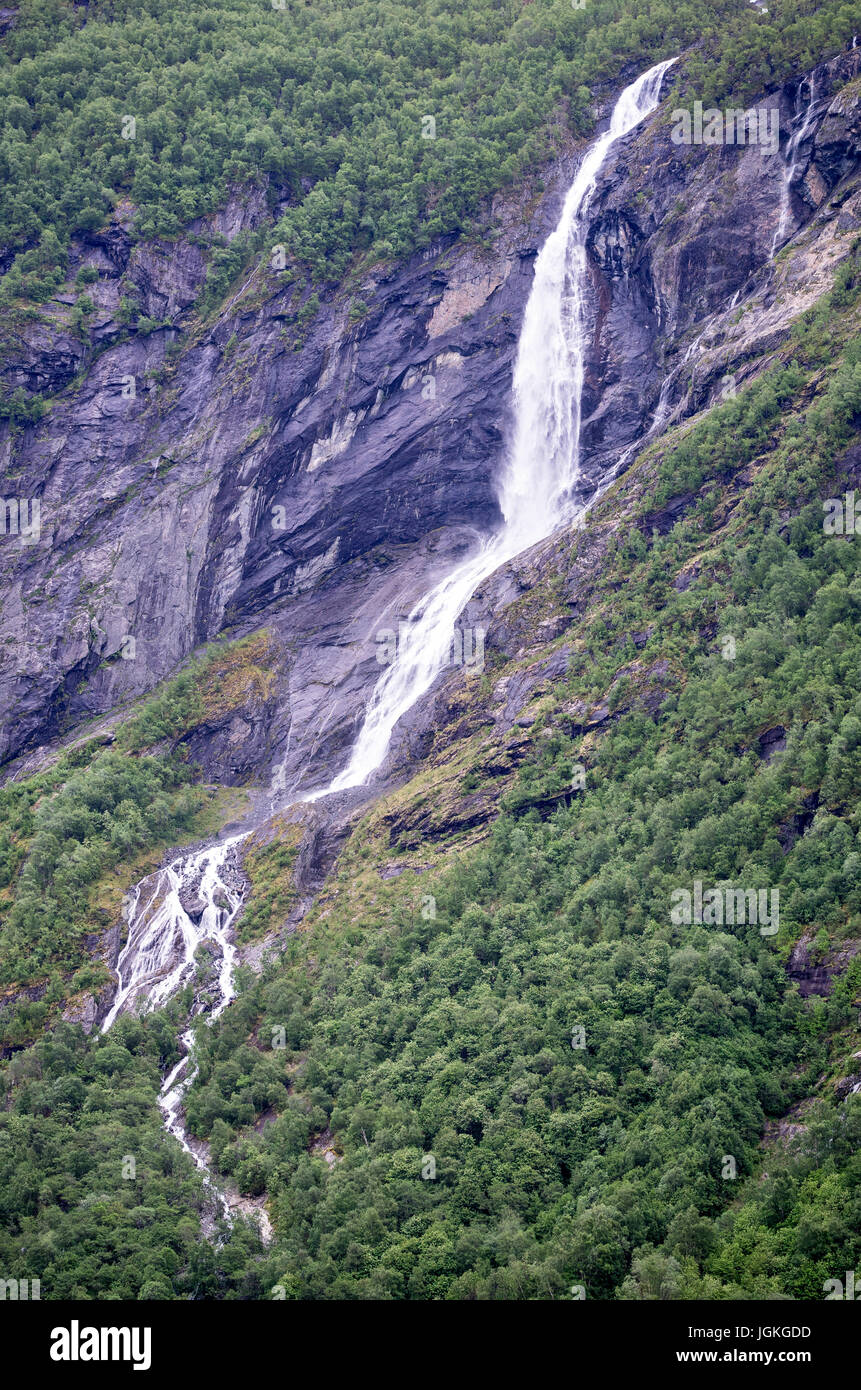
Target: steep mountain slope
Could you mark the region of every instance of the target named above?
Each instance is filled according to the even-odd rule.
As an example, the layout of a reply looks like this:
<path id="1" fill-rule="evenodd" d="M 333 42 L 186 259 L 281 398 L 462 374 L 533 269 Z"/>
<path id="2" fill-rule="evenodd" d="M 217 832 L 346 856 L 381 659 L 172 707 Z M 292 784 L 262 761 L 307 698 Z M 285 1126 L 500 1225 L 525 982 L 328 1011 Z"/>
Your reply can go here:
<path id="1" fill-rule="evenodd" d="M 187 238 L 166 257 L 112 228 L 82 237 L 72 255 L 99 265 L 108 348 L 73 382 L 78 356 L 57 324 L 25 333 L 15 372 L 57 370 L 67 396 L 44 420 L 6 433 L 13 474 L 44 499 L 47 546 L 16 545 L 1 621 L 36 634 L 3 699 L 28 691 L 6 736 L 0 954 L 7 1110 L 0 1118 L 3 1269 L 41 1277 L 50 1296 L 412 1298 L 659 1297 L 812 1297 L 858 1259 L 858 842 L 859 742 L 856 535 L 822 526 L 860 477 L 861 55 L 853 49 L 759 98 L 805 131 L 791 166 L 757 148 L 677 146 L 672 139 L 674 95 L 607 165 L 592 211 L 588 254 L 594 289 L 583 433 L 584 494 L 601 491 L 582 528 L 562 532 L 494 574 L 470 600 L 463 621 L 487 628 L 483 671 L 449 670 L 399 724 L 377 785 L 307 806 L 290 799 L 340 768 L 378 667 L 375 639 L 496 515 L 493 478 L 505 437 L 512 359 L 535 250 L 554 219 L 580 149 L 568 141 L 543 180 L 494 202 L 483 245 L 450 241 L 312 299 L 263 260 L 209 323 L 191 321 L 179 352 L 166 353 L 168 329 L 114 342 L 122 276 L 134 279 L 153 318 L 193 304 L 205 267 Z M 109 1007 L 122 929 L 118 898 L 165 850 L 237 821 L 258 827 L 239 855 L 246 886 L 237 999 L 211 1028 L 204 1023 L 219 959 L 204 947 L 195 980 L 155 1014 L 92 1031 Z M 198 1073 L 186 1099 L 188 1129 L 239 1213 L 267 1204 L 271 1240 L 241 1220 L 214 1246 L 212 1196 L 162 1129 L 155 1098 L 195 1009 Z M 774 934 L 752 921 L 678 920 L 672 903 L 696 884 L 771 894 Z M 240 637 L 174 673 L 198 646 L 218 634 Z M 256 212 L 241 196 L 223 216 L 233 229 Z M 154 390 L 136 388 L 153 364 L 163 375 Z M 153 699 L 122 708 L 166 677 Z M 135 395 L 107 394 L 131 376 Z"/>
<path id="2" fill-rule="evenodd" d="M 785 345 L 798 361 L 649 453 L 597 508 L 589 528 L 535 559 L 530 586 L 500 627 L 520 647 L 438 706 L 438 747 L 414 780 L 375 806 L 349 839 L 333 879 L 299 932 L 215 1026 L 198 1033 L 199 1078 L 188 1099 L 189 1125 L 208 1140 L 221 1180 L 268 1198 L 276 1236 L 267 1253 L 238 1225 L 227 1244 L 206 1254 L 167 1215 L 189 1177 L 149 1156 L 155 1115 L 134 1144 L 144 1156 L 135 1184 L 119 1184 L 112 1166 L 130 1140 L 129 1120 L 106 1113 L 106 1083 L 130 1104 L 152 1101 L 190 993 L 142 1023 L 128 1018 L 90 1044 L 67 1028 L 11 1061 L 15 1216 L 5 1256 L 58 1292 L 235 1293 L 248 1297 L 557 1297 L 582 1284 L 590 1297 L 812 1297 L 857 1259 L 858 991 L 857 538 L 822 533 L 822 496 L 839 496 L 858 479 L 858 253 L 834 292 Z M 682 925 L 671 920 L 672 891 L 696 880 L 779 890 L 780 934 L 765 938 L 756 926 Z M 288 824 L 277 819 L 254 847 L 250 924 L 257 933 L 281 921 L 293 876 Z M 790 1108 L 799 1155 L 770 1155 L 763 1180 L 756 1148 L 766 1121 Z M 106 1256 L 140 1231 L 141 1208 L 165 1256 L 118 1264 Z M 692 459 L 704 470 L 679 521 L 652 500 L 690 477 Z M 24 1138 L 47 1153 L 35 1170 L 59 1197 L 46 1205 L 18 1148 Z M 482 821 L 503 785 L 511 788 L 488 845 Z M 811 971 L 791 945 L 799 934 L 819 966 Z M 573 615 L 562 585 L 585 598 L 584 616 Z M 559 629 L 547 644 L 532 642 L 540 620 Z M 512 787 L 501 755 L 523 765 Z M 95 1135 L 99 1162 L 82 1158 Z M 744 1205 L 722 1215 L 738 1189 Z"/>
<path id="3" fill-rule="evenodd" d="M 264 260 L 210 325 L 186 318 L 207 273 L 201 249 L 187 242 L 132 245 L 119 220 L 73 248 L 69 275 L 83 265 L 97 268 L 95 353 L 62 323 L 68 311 L 58 305 L 6 362 L 9 379 L 58 396 L 50 415 L 32 427 L 6 427 L 4 470 L 20 496 L 40 499 L 40 541 L 4 545 L 0 704 L 17 715 L 3 727 L 5 759 L 154 686 L 203 641 L 268 623 L 278 650 L 278 697 L 265 741 L 256 740 L 254 773 L 262 781 L 282 767 L 281 782 L 295 791 L 339 769 L 369 687 L 378 675 L 376 632 L 396 627 L 416 599 L 497 516 L 494 484 L 506 429 L 511 363 L 531 274 L 530 257 L 554 222 L 574 151 L 552 167 L 550 189 L 536 200 L 527 186 L 489 211 L 488 246 L 439 244 L 400 270 L 379 269 L 322 300 Z M 664 122 L 624 148 L 610 170 L 593 236 L 596 298 L 595 353 L 588 365 L 583 467 L 591 490 L 653 421 L 720 397 L 723 375 L 737 369 L 742 380 L 791 317 L 821 293 L 849 228 L 848 211 L 814 222 L 808 260 L 775 304 L 769 257 L 787 173 L 781 160 L 757 147 L 687 148 L 672 144 L 669 102 Z M 856 51 L 817 72 L 818 113 L 792 193 L 791 224 L 810 219 L 857 159 Z M 117 308 L 124 293 L 133 295 L 148 320 L 172 325 L 127 340 Z M 235 232 L 256 213 L 233 203 L 217 225 Z M 760 311 L 732 326 L 727 312 L 736 294 Z M 802 82 L 760 102 L 793 110 Z M 747 282 L 762 272 L 759 294 Z"/>

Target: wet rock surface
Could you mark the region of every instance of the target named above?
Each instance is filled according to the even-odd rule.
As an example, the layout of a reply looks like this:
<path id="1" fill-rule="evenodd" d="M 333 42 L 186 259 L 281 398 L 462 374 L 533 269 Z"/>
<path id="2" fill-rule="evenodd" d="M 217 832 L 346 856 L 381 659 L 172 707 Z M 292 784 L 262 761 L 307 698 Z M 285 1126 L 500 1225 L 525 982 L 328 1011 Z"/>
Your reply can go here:
<path id="1" fill-rule="evenodd" d="M 354 293 L 331 286 L 304 322 L 309 290 L 264 263 L 246 276 L 214 317 L 202 325 L 191 310 L 205 276 L 205 259 L 194 242 L 136 243 L 129 209 L 72 247 L 71 273 L 83 262 L 97 267 L 95 331 L 88 343 L 72 330 L 63 295 L 0 362 L 2 380 L 53 396 L 45 420 L 17 431 L 0 425 L 0 456 L 18 495 L 40 499 L 41 535 L 32 545 L 11 534 L 0 538 L 4 602 L 0 618 L 0 760 L 13 758 L 151 688 L 208 638 L 266 627 L 272 632 L 278 679 L 271 700 L 194 731 L 191 755 L 217 781 L 274 783 L 284 803 L 340 770 L 378 675 L 376 634 L 396 628 L 418 597 L 497 521 L 494 481 L 506 435 L 513 361 L 536 251 L 555 222 L 578 155 L 572 148 L 544 174 L 547 190 L 499 196 L 488 211 L 489 245 L 442 242 L 399 266 L 376 266 Z M 816 70 L 817 114 L 793 177 L 788 235 L 797 233 L 792 258 L 770 261 L 786 165 L 755 147 L 681 147 L 670 141 L 672 95 L 656 117 L 623 142 L 605 167 L 595 199 L 588 250 L 595 289 L 583 432 L 584 493 L 627 465 L 633 441 L 707 404 L 766 364 L 790 321 L 827 287 L 859 216 L 859 98 L 855 89 L 861 54 L 853 51 Z M 488 648 L 512 656 L 528 643 L 507 614 L 531 583 L 529 557 L 488 580 L 467 610 L 466 620 L 488 617 Z M 387 776 L 423 754 L 432 732 L 419 710 L 396 737 Z M 264 204 L 239 191 L 212 226 L 228 237 L 265 216 Z M 118 320 L 121 281 L 131 284 L 144 312 L 166 326 L 141 334 Z M 686 493 L 644 518 L 642 531 L 666 533 L 696 500 Z M 799 81 L 763 100 L 779 106 L 785 133 L 805 98 Z M 589 596 L 580 575 L 565 575 L 567 611 L 575 614 Z"/>

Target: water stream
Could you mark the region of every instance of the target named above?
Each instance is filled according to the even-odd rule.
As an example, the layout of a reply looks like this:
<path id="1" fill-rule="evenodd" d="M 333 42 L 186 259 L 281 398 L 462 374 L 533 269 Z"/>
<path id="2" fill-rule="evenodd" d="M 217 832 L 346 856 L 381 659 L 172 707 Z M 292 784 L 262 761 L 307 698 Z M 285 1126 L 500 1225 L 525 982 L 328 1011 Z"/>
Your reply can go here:
<path id="1" fill-rule="evenodd" d="M 608 128 L 590 145 L 567 195 L 559 222 L 539 253 L 518 346 L 513 385 L 515 427 L 498 485 L 503 525 L 424 596 L 409 615 L 395 660 L 384 672 L 373 691 L 347 765 L 327 786 L 305 795 L 306 801 L 365 783 L 383 762 L 396 721 L 428 690 L 448 659 L 455 622 L 471 595 L 498 567 L 582 514 L 573 500 L 580 474 L 580 428 L 589 287 L 586 246 L 589 208 L 601 168 L 612 147 L 657 108 L 663 78 L 675 58 L 656 64 L 627 87 L 617 101 Z M 195 999 L 193 1018 L 211 1002 L 207 1020 L 215 1020 L 234 997 L 233 974 L 236 953 L 230 931 L 242 903 L 241 875 L 230 867 L 244 834 L 219 844 L 182 855 L 137 885 L 128 896 L 128 937 L 118 962 L 119 986 L 102 1031 L 107 1031 L 119 1015 L 143 1001 L 156 1008 L 195 977 L 195 952 L 207 941 L 219 956 L 214 1001 Z M 182 1122 L 182 1100 L 195 1075 L 192 1026 L 183 1034 L 184 1055 L 165 1078 L 159 1100 L 166 1126 L 204 1172 L 224 1215 L 229 1219 L 229 1201 L 211 1182 L 200 1147 L 191 1142 Z"/>
<path id="2" fill-rule="evenodd" d="M 590 145 L 567 195 L 558 224 L 539 253 L 519 341 L 513 383 L 515 429 L 498 484 L 503 525 L 417 603 L 402 626 L 396 660 L 386 668 L 373 691 L 347 765 L 329 785 L 310 794 L 308 800 L 365 783 L 383 762 L 395 724 L 432 685 L 447 661 L 457 618 L 478 586 L 503 564 L 577 517 L 571 494 L 579 478 L 581 407 L 584 376 L 586 311 L 589 291 L 586 245 L 589 209 L 600 171 L 612 146 L 656 109 L 664 76 L 675 58 L 656 64 L 626 88 L 617 101 L 607 130 Z"/>
<path id="3" fill-rule="evenodd" d="M 127 940 L 117 962 L 118 985 L 113 1004 L 101 1027 L 106 1033 L 120 1013 L 131 1010 L 140 998 L 155 1009 L 196 977 L 195 954 L 205 942 L 215 956 L 213 979 L 192 1005 L 192 1021 L 209 1004 L 208 1022 L 215 1020 L 236 996 L 233 983 L 236 949 L 231 938 L 231 928 L 243 901 L 240 874 L 228 870 L 236 847 L 246 837 L 240 834 L 212 847 L 178 856 L 166 866 L 136 885 L 128 896 L 125 912 L 128 925 Z M 191 1021 L 180 1041 L 183 1054 L 164 1079 L 158 1098 L 166 1128 L 180 1143 L 204 1175 L 204 1179 L 223 1218 L 231 1220 L 230 1202 L 212 1181 L 203 1151 L 191 1141 L 183 1123 L 182 1102 L 196 1074 L 192 1051 L 194 1031 Z"/>
<path id="4" fill-rule="evenodd" d="M 793 130 L 787 144 L 784 163 L 784 175 L 781 187 L 781 199 L 778 225 L 774 234 L 770 254 L 771 260 L 786 240 L 791 216 L 791 186 L 800 161 L 799 152 L 807 138 L 814 120 L 816 101 L 815 79 L 811 78 L 809 99 L 802 121 L 800 112 L 801 84 L 796 95 L 796 109 L 793 119 Z"/>

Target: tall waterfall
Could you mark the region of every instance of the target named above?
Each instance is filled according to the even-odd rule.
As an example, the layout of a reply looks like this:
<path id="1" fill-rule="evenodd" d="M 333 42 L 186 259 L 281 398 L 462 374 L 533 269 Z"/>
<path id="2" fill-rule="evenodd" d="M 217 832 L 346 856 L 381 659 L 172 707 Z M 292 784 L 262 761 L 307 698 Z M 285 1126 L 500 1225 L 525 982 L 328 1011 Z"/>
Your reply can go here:
<path id="1" fill-rule="evenodd" d="M 655 65 L 629 85 L 617 100 L 608 129 L 590 145 L 566 198 L 560 219 L 538 256 L 518 347 L 513 384 L 515 429 L 498 486 L 503 526 L 417 603 L 403 626 L 396 658 L 377 682 L 346 768 L 326 787 L 310 794 L 308 800 L 364 783 L 383 762 L 396 722 L 430 687 L 448 659 L 456 619 L 477 587 L 501 565 L 576 516 L 571 493 L 579 477 L 581 408 L 584 373 L 585 324 L 588 283 L 586 245 L 589 207 L 600 171 L 611 147 L 657 108 L 663 77 L 676 58 Z"/>
<path id="2" fill-rule="evenodd" d="M 422 598 L 408 617 L 395 661 L 376 684 L 347 767 L 326 788 L 307 795 L 306 800 L 364 783 L 384 760 L 393 728 L 401 716 L 426 692 L 447 661 L 456 620 L 475 589 L 502 564 L 577 516 L 572 493 L 580 475 L 580 435 L 587 295 L 587 213 L 601 168 L 611 147 L 657 108 L 663 77 L 675 58 L 654 65 L 621 93 L 608 128 L 589 148 L 565 200 L 559 223 L 539 253 L 519 343 L 513 382 L 515 429 L 498 485 L 503 526 Z M 215 1019 L 234 997 L 232 925 L 242 904 L 241 890 L 228 871 L 232 851 L 244 834 L 220 844 L 182 855 L 131 891 L 127 941 L 118 961 L 119 987 L 103 1031 L 143 996 L 151 1006 L 161 1004 L 194 977 L 196 948 L 208 939 L 220 951 L 217 996 L 208 1018 Z M 183 1036 L 185 1054 L 164 1080 L 159 1101 L 167 1126 L 205 1172 L 206 1164 L 187 1138 L 182 1121 L 182 1099 L 194 1076 L 191 1027 Z M 225 1197 L 215 1189 L 223 1213 L 229 1214 Z"/>
<path id="3" fill-rule="evenodd" d="M 477 586 L 501 565 L 576 517 L 573 490 L 580 476 L 580 435 L 588 281 L 586 246 L 589 207 L 603 163 L 612 146 L 656 109 L 664 76 L 676 58 L 652 66 L 620 94 L 607 129 L 589 147 L 566 197 L 559 222 L 538 255 L 518 347 L 513 383 L 515 428 L 498 483 L 503 525 L 418 602 L 402 629 L 399 652 L 375 686 L 347 766 L 328 786 L 307 795 L 308 800 L 364 783 L 384 760 L 393 728 L 401 716 L 428 690 L 448 659 L 455 621 Z M 119 988 L 103 1030 L 143 994 L 150 1004 L 160 1005 L 193 976 L 195 950 L 206 938 L 221 950 L 218 1014 L 231 999 L 234 952 L 228 933 L 241 904 L 241 894 L 224 873 L 231 847 L 245 837 L 241 837 L 179 857 L 132 891 L 126 944 L 118 962 Z"/>

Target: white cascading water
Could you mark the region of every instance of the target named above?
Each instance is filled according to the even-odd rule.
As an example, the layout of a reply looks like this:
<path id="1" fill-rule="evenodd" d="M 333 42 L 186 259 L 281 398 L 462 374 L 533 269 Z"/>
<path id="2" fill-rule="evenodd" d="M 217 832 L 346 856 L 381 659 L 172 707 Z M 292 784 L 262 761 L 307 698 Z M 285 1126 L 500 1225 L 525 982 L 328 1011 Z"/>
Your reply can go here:
<path id="1" fill-rule="evenodd" d="M 663 78 L 675 59 L 666 60 L 649 69 L 623 91 L 615 106 L 608 129 L 590 146 L 568 193 L 558 225 L 539 253 L 519 341 L 513 384 L 515 429 L 498 488 L 503 527 L 419 601 L 402 627 L 397 657 L 377 682 L 346 768 L 326 787 L 309 794 L 309 801 L 366 782 L 383 761 L 396 723 L 430 687 L 448 660 L 457 617 L 478 586 L 503 564 L 576 517 L 571 493 L 579 477 L 581 408 L 585 353 L 585 316 L 588 288 L 586 241 L 588 229 L 587 213 L 601 167 L 611 147 L 657 108 Z"/>
<path id="2" fill-rule="evenodd" d="M 242 891 L 230 882 L 225 868 L 230 852 L 245 836 L 241 835 L 194 853 L 179 856 L 167 866 L 135 886 L 129 896 L 127 940 L 117 963 L 118 987 L 113 1004 L 101 1027 L 106 1033 L 120 1013 L 129 1010 L 142 995 L 150 1009 L 160 1006 L 195 976 L 195 951 L 207 940 L 220 952 L 216 984 L 217 997 L 208 1015 L 209 1023 L 219 1016 L 235 996 L 233 981 L 236 949 L 231 939 L 231 928 L 242 903 Z M 166 1128 L 180 1143 L 204 1175 L 224 1218 L 230 1220 L 230 1208 L 226 1198 L 210 1180 L 206 1161 L 189 1143 L 182 1120 L 182 1100 L 196 1073 L 192 1060 L 193 1027 L 182 1034 L 183 1055 L 163 1081 L 158 1100 Z M 181 897 L 194 894 L 202 912 L 193 916 L 184 908 Z"/>
<path id="3" fill-rule="evenodd" d="M 571 494 L 579 478 L 581 403 L 584 376 L 587 279 L 587 210 L 608 150 L 656 109 L 664 75 L 676 58 L 656 64 L 624 90 L 614 108 L 609 127 L 588 149 L 565 201 L 560 221 L 538 256 L 520 338 L 513 383 L 515 431 L 498 486 L 503 525 L 415 606 L 403 630 L 397 658 L 376 684 L 347 766 L 326 788 L 305 795 L 307 801 L 365 782 L 383 761 L 396 722 L 427 691 L 448 660 L 456 619 L 478 586 L 501 565 L 579 515 Z M 102 1027 L 103 1033 L 140 998 L 156 1008 L 194 977 L 196 948 L 208 939 L 221 949 L 217 1001 L 207 1017 L 214 1021 L 234 997 L 233 972 L 236 952 L 229 935 L 243 896 L 224 873 L 231 849 L 247 836 L 241 836 L 175 859 L 165 868 L 136 886 L 130 895 L 127 942 L 118 960 L 118 993 Z M 205 1173 L 207 1165 L 189 1143 L 181 1119 L 182 1099 L 195 1074 L 191 1052 L 193 1029 L 183 1035 L 185 1054 L 164 1080 L 159 1101 L 167 1127 Z M 197 921 L 186 911 L 181 898 L 194 894 L 203 908 Z M 222 1212 L 229 1218 L 227 1199 L 213 1187 Z"/>
<path id="4" fill-rule="evenodd" d="M 786 149 L 784 164 L 784 174 L 781 187 L 781 199 L 778 225 L 774 233 L 770 254 L 772 260 L 786 239 L 791 213 L 791 186 L 799 162 L 798 152 L 807 138 L 814 119 L 814 108 L 816 104 L 815 79 L 811 78 L 811 86 L 808 104 L 801 124 L 797 125 L 801 113 L 797 109 L 793 122 L 797 127 L 790 136 Z M 800 87 L 796 99 L 800 96 Z"/>
<path id="5" fill-rule="evenodd" d="M 241 894 L 222 879 L 222 871 L 231 847 L 245 837 L 239 836 L 198 852 L 177 857 L 169 865 L 135 886 L 129 898 L 127 942 L 118 960 L 118 989 L 111 1009 L 104 1022 L 103 1031 L 108 1029 L 120 1012 L 126 1011 L 143 992 L 152 1007 L 160 1005 L 194 976 L 194 954 L 203 940 L 213 941 L 221 950 L 219 973 L 220 1011 L 230 1000 L 235 949 L 229 938 L 229 929 L 241 904 Z M 199 881 L 197 895 L 203 909 L 196 923 L 182 905 L 181 896 Z"/>

